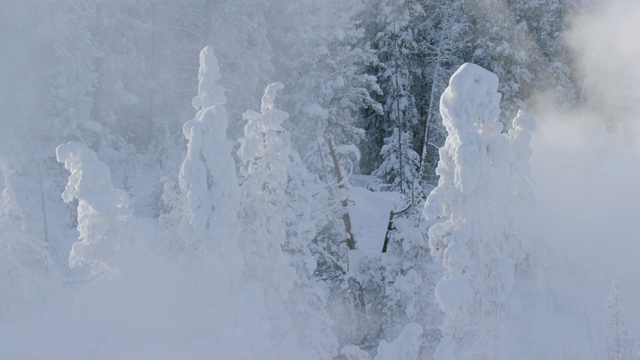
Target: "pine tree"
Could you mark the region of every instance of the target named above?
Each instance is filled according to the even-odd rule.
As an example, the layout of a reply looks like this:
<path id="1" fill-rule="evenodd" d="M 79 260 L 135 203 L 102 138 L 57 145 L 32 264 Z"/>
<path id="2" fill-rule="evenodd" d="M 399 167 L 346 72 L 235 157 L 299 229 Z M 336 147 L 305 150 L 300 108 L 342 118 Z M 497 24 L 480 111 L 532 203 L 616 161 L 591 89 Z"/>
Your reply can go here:
<path id="1" fill-rule="evenodd" d="M 420 184 L 435 184 L 437 180 L 435 170 L 438 160 L 438 149 L 443 145 L 446 135 L 439 110 L 440 98 L 445 89 L 452 74 L 464 61 L 470 46 L 469 41 L 469 30 L 470 26 L 468 14 L 464 10 L 462 1 L 449 1 L 435 4 L 434 9 L 428 9 L 429 18 L 433 26 L 428 37 L 428 43 L 421 45 L 428 48 L 426 61 L 432 69 L 430 84 L 424 119 L 424 137 L 422 145 L 420 172 Z M 422 81 L 427 82 L 427 78 Z"/>
<path id="2" fill-rule="evenodd" d="M 311 201 L 305 188 L 308 175 L 291 145 L 288 132 L 281 126 L 289 114 L 275 108 L 274 101 L 277 91 L 284 87 L 280 82 L 268 86 L 262 99 L 261 112 L 248 111 L 243 115 L 246 121 L 245 136 L 241 139 L 238 154 L 244 164 L 241 168 L 242 181 L 241 190 L 243 197 L 242 213 L 246 224 L 242 232 L 243 243 L 242 248 L 246 259 L 245 276 L 252 281 L 259 280 L 268 301 L 265 305 L 274 331 L 295 331 L 299 337 L 298 342 L 300 347 L 310 350 L 313 358 L 322 359 L 335 356 L 337 343 L 330 330 L 331 321 L 325 309 L 326 301 L 325 295 L 313 289 L 312 274 L 315 269 L 315 259 L 310 255 L 309 247 L 314 231 L 309 205 Z"/>
<path id="3" fill-rule="evenodd" d="M 13 186 L 13 172 L 4 159 L 0 159 L 0 164 L 2 191 L 0 195 L 0 318 L 4 321 L 14 320 L 20 316 L 23 311 L 31 311 L 38 305 L 55 296 L 56 285 L 51 280 L 51 275 L 52 260 L 46 243 L 30 234 L 25 228 L 25 215 L 18 202 Z"/>
<path id="4" fill-rule="evenodd" d="M 317 179 L 305 168 L 301 159 L 294 149 L 290 149 L 285 207 L 282 211 L 282 216 L 287 227 L 287 237 L 283 248 L 291 257 L 291 263 L 297 273 L 290 296 L 288 308 L 293 312 L 293 325 L 302 347 L 310 349 L 318 360 L 335 357 L 338 346 L 338 340 L 332 330 L 334 322 L 326 310 L 328 301 L 326 292 L 320 290 L 325 284 L 314 275 L 319 266 L 317 257 L 313 257 L 312 243 L 317 235 L 317 223 L 322 217 L 316 209 L 321 205 L 313 195 L 317 193 L 318 187 Z"/>
<path id="5" fill-rule="evenodd" d="M 251 353 L 246 349 L 228 349 L 228 341 L 235 342 L 235 334 L 223 335 L 230 329 L 248 324 L 251 332 L 248 338 L 261 341 L 265 330 L 260 305 L 265 299 L 258 293 L 251 293 L 251 287 L 243 286 L 243 275 L 244 263 L 240 246 L 240 227 L 239 216 L 241 196 L 236 175 L 236 166 L 231 154 L 233 145 L 227 136 L 228 117 L 224 106 L 226 102 L 225 89 L 219 85 L 220 71 L 212 47 L 206 46 L 200 53 L 200 66 L 198 78 L 198 95 L 193 98 L 192 105 L 197 111 L 195 118 L 184 123 L 183 132 L 188 142 L 186 155 L 179 173 L 180 194 L 171 212 L 166 218 L 163 240 L 164 248 L 186 274 L 196 292 L 194 307 L 198 314 L 195 337 L 209 339 L 214 334 L 215 346 L 229 351 Z M 255 303 L 249 308 L 242 308 L 252 296 Z"/>
<path id="6" fill-rule="evenodd" d="M 493 358 L 498 348 L 498 324 L 505 315 L 502 306 L 508 299 L 523 259 L 527 258 L 525 239 L 519 238 L 522 234 L 513 230 L 519 215 L 503 216 L 515 203 L 514 194 L 523 189 L 525 173 L 514 169 L 514 158 L 511 154 L 512 146 L 508 136 L 502 133 L 502 124 L 498 121 L 500 97 L 497 77 L 480 66 L 465 63 L 453 76 L 441 100 L 441 112 L 448 134 L 444 147 L 440 151 L 440 160 L 437 170 L 439 182 L 426 201 L 424 214 L 427 219 L 439 221 L 429 229 L 429 244 L 433 256 L 441 262 L 445 269 L 444 277 L 436 287 L 436 298 L 445 314 L 442 330 L 443 338 L 436 352 L 436 359 L 475 358 Z M 520 135 L 512 134 L 522 161 L 526 161 L 527 152 L 523 150 L 532 128 L 531 123 L 524 116 L 515 123 Z M 518 181 L 511 180 L 512 175 L 520 177 Z M 536 269 L 527 269 L 527 274 Z"/>
<path id="7" fill-rule="evenodd" d="M 531 36 L 536 45 L 536 53 L 528 55 L 537 62 L 531 64 L 531 70 L 535 75 L 533 85 L 537 91 L 551 91 L 559 103 L 565 106 L 572 106 L 577 99 L 575 87 L 571 79 L 570 55 L 567 48 L 562 46 L 562 36 L 567 28 L 571 16 L 572 8 L 576 5 L 569 1 L 549 0 L 551 1 L 512 1 L 511 6 L 514 16 L 526 23 Z"/>
<path id="8" fill-rule="evenodd" d="M 284 206 L 290 145 L 288 134 L 283 131 L 282 124 L 289 114 L 274 107 L 276 92 L 284 87 L 281 83 L 274 83 L 268 86 L 262 99 L 261 112 L 247 111 L 243 116 L 247 122 L 244 131 L 244 137 L 240 140 L 239 157 L 244 162 L 241 168 L 242 184 L 240 188 L 242 196 L 242 217 L 247 224 L 242 231 L 242 247 L 245 258 L 245 277 L 258 280 L 264 285 L 268 285 L 266 290 L 274 293 L 274 297 L 281 298 L 280 303 L 284 303 L 292 286 L 295 274 L 289 264 L 290 260 L 288 254 L 282 251 L 286 236 L 286 226 L 281 215 Z"/>
<path id="9" fill-rule="evenodd" d="M 473 62 L 488 69 L 497 75 L 500 80 L 499 90 L 502 95 L 502 107 L 501 122 L 506 126 L 507 120 L 514 117 L 518 109 L 524 106 L 524 101 L 528 99 L 533 89 L 534 73 L 534 64 L 538 62 L 539 52 L 535 43 L 525 22 L 515 16 L 505 0 L 490 0 L 481 2 L 467 2 L 472 14 L 472 28 L 474 47 Z"/>
<path id="10" fill-rule="evenodd" d="M 397 1 L 393 0 L 383 5 L 380 20 L 386 26 L 376 37 L 376 43 L 378 50 L 378 60 L 381 67 L 379 77 L 385 97 L 384 102 L 385 120 L 389 133 L 381 152 L 383 162 L 372 174 L 391 187 L 405 194 L 409 194 L 419 180 L 418 172 L 419 162 L 419 157 L 413 148 L 413 128 L 419 121 L 419 116 L 412 90 L 413 76 L 412 72 L 420 50 L 415 37 L 412 19 L 424 13 L 420 5 L 412 1 Z"/>
<path id="11" fill-rule="evenodd" d="M 380 152 L 384 160 L 380 166 L 371 174 L 379 179 L 382 183 L 381 189 L 388 191 L 393 190 L 398 190 L 406 194 L 411 195 L 412 191 L 417 190 L 418 180 L 418 171 L 420 164 L 420 159 L 417 153 L 412 149 L 413 145 L 411 141 L 412 135 L 408 132 L 400 132 L 398 128 L 394 129 L 390 136 L 385 139 L 385 143 Z"/>
<path id="12" fill-rule="evenodd" d="M 54 30 L 54 43 L 55 62 L 53 67 L 49 70 L 51 85 L 49 118 L 50 134 L 56 140 L 82 140 L 96 149 L 102 139 L 102 126 L 93 118 L 94 108 L 94 94 L 97 83 L 96 61 L 100 55 L 96 42 L 92 35 L 91 29 L 96 20 L 96 6 L 95 1 L 87 1 L 67 0 L 56 14 Z"/>
<path id="13" fill-rule="evenodd" d="M 110 163 L 127 158 L 136 150 L 145 150 L 152 139 L 149 135 L 153 124 L 148 121 L 146 104 L 141 98 L 147 95 L 145 87 L 149 76 L 146 72 L 146 54 L 144 46 L 148 40 L 151 27 L 147 1 L 133 1 L 123 2 L 96 2 L 95 25 L 91 33 L 100 54 L 95 63 L 95 68 L 97 76 L 94 97 L 94 118 L 104 129 L 106 135 L 100 149 L 100 155 Z"/>
<path id="14" fill-rule="evenodd" d="M 69 258 L 69 267 L 88 265 L 91 267 L 91 276 L 108 278 L 117 276 L 126 258 L 126 252 L 136 240 L 135 226 L 131 213 L 128 209 L 129 199 L 128 195 L 122 190 L 114 188 L 111 182 L 111 174 L 107 165 L 97 159 L 96 153 L 82 144 L 71 142 L 57 147 L 56 152 L 57 161 L 64 163 L 65 168 L 70 172 L 69 180 L 62 197 L 65 202 L 78 201 L 77 218 L 79 237 L 79 241 L 74 243 Z"/>
<path id="15" fill-rule="evenodd" d="M 219 277 L 229 286 L 237 282 L 241 271 L 242 261 L 236 242 L 239 234 L 237 219 L 240 197 L 237 179 L 235 175 L 235 162 L 231 156 L 232 144 L 227 138 L 226 131 L 228 123 L 225 107 L 226 99 L 223 87 L 218 85 L 220 75 L 216 57 L 211 47 L 207 46 L 200 52 L 200 64 L 198 94 L 192 101 L 193 107 L 198 110 L 195 118 L 184 124 L 183 132 L 189 142 L 186 157 L 180 170 L 179 184 L 183 195 L 183 203 L 185 216 L 178 228 L 178 239 L 168 239 L 176 242 L 177 253 L 186 263 L 205 267 L 203 276 L 214 276 L 208 271 L 220 271 Z M 222 257 L 222 263 L 214 263 L 213 252 Z M 207 268 L 215 265 L 215 269 Z"/>
<path id="16" fill-rule="evenodd" d="M 281 12 L 276 19 L 274 46 L 288 49 L 274 66 L 277 75 L 282 73 L 288 85 L 283 94 L 284 104 L 290 111 L 292 120 L 290 127 L 295 147 L 310 170 L 320 177 L 332 171 L 333 167 L 329 158 L 328 138 L 332 137 L 336 147 L 360 144 L 364 136 L 364 131 L 356 126 L 355 115 L 363 108 L 370 108 L 380 112 L 380 105 L 371 98 L 370 92 L 379 89 L 374 78 L 363 73 L 364 66 L 374 60 L 374 56 L 368 48 L 362 46 L 363 31 L 355 17 L 361 5 L 358 1 L 336 1 L 328 5 L 325 1 L 305 0 L 276 7 Z"/>

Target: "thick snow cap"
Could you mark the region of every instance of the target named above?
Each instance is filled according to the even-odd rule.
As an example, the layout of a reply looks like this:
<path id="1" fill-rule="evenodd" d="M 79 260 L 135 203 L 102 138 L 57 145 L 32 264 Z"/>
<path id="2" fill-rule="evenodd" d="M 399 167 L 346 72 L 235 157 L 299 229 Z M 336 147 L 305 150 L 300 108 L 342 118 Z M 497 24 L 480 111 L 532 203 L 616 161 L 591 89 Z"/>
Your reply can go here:
<path id="1" fill-rule="evenodd" d="M 462 128 L 481 128 L 485 131 L 490 130 L 501 132 L 502 127 L 497 121 L 499 116 L 501 95 L 498 91 L 498 77 L 491 72 L 477 65 L 470 63 L 464 63 L 452 76 L 448 86 L 441 98 L 440 108 L 444 124 L 447 128 L 451 127 Z"/>
<path id="2" fill-rule="evenodd" d="M 221 105 L 226 103 L 225 89 L 217 84 L 221 77 L 220 73 L 220 69 L 217 63 L 217 59 L 211 46 L 206 46 L 200 53 L 200 64 L 198 78 L 199 82 L 198 89 L 198 94 L 192 101 L 192 105 L 196 110 L 203 109 L 216 105 Z"/>
<path id="3" fill-rule="evenodd" d="M 448 133 L 448 137 L 444 149 L 452 158 L 454 167 L 453 178 L 453 185 L 466 195 L 474 191 L 480 176 L 486 171 L 485 167 L 488 161 L 487 142 L 492 142 L 494 138 L 502 133 L 503 125 L 498 121 L 501 95 L 498 91 L 498 79 L 496 75 L 475 64 L 464 63 L 454 74 L 451 78 L 448 86 L 441 98 L 440 109 L 444 125 Z M 447 161 L 446 156 L 441 155 L 441 161 Z M 443 168 L 437 171 L 443 177 Z"/>
<path id="4" fill-rule="evenodd" d="M 284 86 L 281 82 L 276 82 L 268 85 L 262 98 L 261 109 L 261 113 L 265 114 L 274 108 L 274 102 L 278 90 L 283 90 Z M 287 116 L 288 118 L 288 113 Z"/>

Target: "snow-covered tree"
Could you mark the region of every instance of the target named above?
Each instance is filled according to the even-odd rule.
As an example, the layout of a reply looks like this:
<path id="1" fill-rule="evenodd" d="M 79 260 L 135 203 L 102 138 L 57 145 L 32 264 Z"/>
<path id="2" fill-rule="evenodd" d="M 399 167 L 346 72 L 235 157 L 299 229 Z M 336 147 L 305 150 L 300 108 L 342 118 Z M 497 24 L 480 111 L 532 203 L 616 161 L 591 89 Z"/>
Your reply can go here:
<path id="1" fill-rule="evenodd" d="M 230 117 L 229 132 L 233 138 L 242 136 L 243 124 L 241 110 L 249 108 L 260 101 L 264 88 L 270 83 L 274 76 L 274 58 L 270 37 L 273 23 L 269 21 L 270 8 L 279 6 L 273 2 L 253 1 L 210 1 L 211 7 L 210 17 L 211 33 L 207 41 L 212 44 L 218 58 L 221 69 L 225 76 L 220 81 L 227 91 L 229 100 L 227 106 L 230 110 Z"/>
<path id="2" fill-rule="evenodd" d="M 0 158 L 0 169 L 2 176 L 0 180 L 2 191 L 0 195 L 0 318 L 5 321 L 19 317 L 21 312 L 35 305 L 46 301 L 48 297 L 56 296 L 53 292 L 55 286 L 50 280 L 52 260 L 46 243 L 30 234 L 24 227 L 25 215 L 17 200 L 12 181 L 13 172 L 4 160 Z"/>
<path id="3" fill-rule="evenodd" d="M 576 5 L 575 1 L 562 1 L 558 0 L 536 1 L 517 0 L 511 3 L 511 9 L 516 17 L 527 24 L 527 28 L 536 45 L 537 53 L 528 55 L 536 61 L 532 69 L 536 75 L 532 85 L 539 91 L 551 91 L 559 103 L 569 107 L 574 104 L 577 98 L 575 86 L 572 82 L 571 68 L 569 51 L 563 44 L 562 36 L 567 28 L 571 17 L 572 10 Z"/>
<path id="4" fill-rule="evenodd" d="M 284 87 L 281 83 L 274 83 L 268 86 L 262 99 L 261 112 L 247 111 L 244 115 L 246 123 L 238 154 L 243 163 L 241 168 L 242 218 L 245 224 L 242 233 L 242 251 L 246 259 L 244 275 L 257 286 L 261 286 L 266 299 L 265 310 L 270 318 L 272 332 L 293 331 L 300 336 L 298 341 L 303 348 L 309 349 L 315 358 L 320 359 L 335 356 L 338 344 L 330 331 L 331 322 L 324 308 L 326 301 L 324 294 L 312 289 L 311 276 L 315 268 L 315 262 L 308 249 L 314 231 L 310 212 L 307 204 L 300 203 L 300 196 L 306 198 L 301 187 L 306 178 L 298 156 L 291 147 L 289 133 L 281 126 L 289 114 L 274 107 L 276 92 Z"/>
<path id="5" fill-rule="evenodd" d="M 468 13 L 464 11 L 463 1 L 449 1 L 432 4 L 433 8 L 426 8 L 429 19 L 433 24 L 433 29 L 429 29 L 429 45 L 421 44 L 427 48 L 427 61 L 432 69 L 429 93 L 427 99 L 424 132 L 420 170 L 420 184 L 436 183 L 435 169 L 438 161 L 438 150 L 442 145 L 446 136 L 439 110 L 439 100 L 447 85 L 449 79 L 455 70 L 462 64 L 468 48 L 470 48 L 468 31 L 470 26 Z"/>
<path id="6" fill-rule="evenodd" d="M 419 176 L 418 171 L 420 164 L 420 157 L 412 148 L 411 134 L 405 131 L 401 133 L 398 128 L 394 128 L 390 136 L 385 139 L 385 143 L 380 152 L 383 158 L 383 162 L 377 169 L 373 171 L 372 175 L 378 178 L 382 183 L 381 188 L 385 190 L 398 190 L 411 196 L 412 190 L 416 189 L 419 182 Z"/>
<path id="7" fill-rule="evenodd" d="M 396 262 L 387 261 L 386 277 L 389 282 L 386 287 L 385 294 L 385 319 L 384 332 L 389 339 L 399 333 L 404 327 L 412 323 L 419 324 L 423 330 L 422 343 L 420 347 L 421 354 L 435 346 L 440 338 L 440 330 L 434 325 L 440 322 L 441 314 L 433 301 L 436 283 L 442 274 L 441 268 L 430 255 L 427 239 L 427 222 L 418 220 L 419 212 L 415 207 L 411 207 L 407 213 L 393 218 L 394 229 L 389 234 L 388 254 L 395 258 Z"/>
<path id="8" fill-rule="evenodd" d="M 436 352 L 436 359 L 479 358 L 493 358 L 497 351 L 499 323 L 504 316 L 503 304 L 508 300 L 520 262 L 526 257 L 525 240 L 512 233 L 518 215 L 506 216 L 514 201 L 511 178 L 514 165 L 512 146 L 507 135 L 502 133 L 502 124 L 498 121 L 500 110 L 500 95 L 498 91 L 498 78 L 490 72 L 474 64 L 464 64 L 456 71 L 441 99 L 441 112 L 448 136 L 441 150 L 437 173 L 440 177 L 438 187 L 428 196 L 424 212 L 425 218 L 439 221 L 429 229 L 429 242 L 432 254 L 443 264 L 446 273 L 436 288 L 436 298 L 445 315 L 442 327 L 443 338 Z M 523 149 L 533 125 L 524 116 L 515 123 L 521 135 L 513 135 L 523 162 L 529 154 Z M 523 182 L 513 188 L 523 189 Z M 523 171 L 514 171 L 522 176 Z"/>
<path id="9" fill-rule="evenodd" d="M 471 60 L 476 63 L 488 69 L 497 75 L 500 80 L 499 89 L 503 97 L 501 121 L 506 125 L 508 119 L 511 119 L 524 104 L 533 89 L 534 73 L 534 65 L 538 59 L 539 53 L 535 42 L 532 38 L 526 23 L 515 16 L 505 0 L 489 0 L 481 2 L 468 2 L 472 12 L 472 31 L 475 51 Z"/>
<path id="10" fill-rule="evenodd" d="M 117 275 L 126 259 L 126 252 L 136 240 L 136 230 L 131 211 L 128 209 L 129 201 L 128 195 L 122 190 L 114 188 L 111 182 L 111 174 L 107 165 L 97 159 L 96 153 L 82 144 L 72 142 L 59 146 L 56 150 L 57 161 L 64 163 L 65 167 L 71 174 L 62 197 L 65 202 L 78 201 L 77 218 L 79 241 L 73 244 L 69 258 L 70 267 L 90 265 L 92 276 L 109 278 Z"/>
<path id="11" fill-rule="evenodd" d="M 104 160 L 110 163 L 128 157 L 133 153 L 133 146 L 144 150 L 153 137 L 149 136 L 152 125 L 149 121 L 150 110 L 140 98 L 146 94 L 147 81 L 151 82 L 150 76 L 158 76 L 147 72 L 145 60 L 150 59 L 153 54 L 146 54 L 145 45 L 149 39 L 150 21 L 147 15 L 149 3 L 145 1 L 110 2 L 98 1 L 96 5 L 95 18 L 95 25 L 91 33 L 100 54 L 95 63 L 97 77 L 94 98 L 94 120 L 104 127 L 104 142 L 101 146 L 99 154 L 109 158 Z"/>
<path id="12" fill-rule="evenodd" d="M 306 0 L 272 4 L 273 35 L 271 39 L 273 48 L 284 49 L 274 61 L 274 70 L 287 85 L 282 94 L 283 106 L 292 115 L 285 125 L 291 132 L 292 144 L 302 159 L 306 168 L 315 178 L 309 185 L 313 195 L 311 210 L 313 217 L 314 233 L 311 250 L 318 262 L 313 274 L 328 283 L 332 293 L 329 306 L 335 308 L 343 308 L 343 301 L 351 301 L 350 290 L 344 277 L 348 268 L 347 258 L 348 244 L 354 246 L 353 238 L 349 232 L 348 176 L 357 166 L 355 146 L 363 139 L 364 131 L 356 126 L 356 116 L 361 109 L 368 108 L 381 111 L 380 105 L 372 99 L 370 93 L 379 91 L 374 77 L 364 73 L 364 65 L 373 62 L 374 56 L 363 42 L 364 33 L 356 17 L 362 5 L 360 1 L 330 1 Z"/>
<path id="13" fill-rule="evenodd" d="M 384 162 L 372 174 L 393 188 L 405 194 L 409 194 L 419 180 L 418 172 L 419 162 L 419 155 L 413 150 L 413 129 L 419 120 L 419 116 L 414 95 L 412 91 L 413 73 L 420 51 L 413 21 L 423 14 L 423 10 L 418 2 L 399 0 L 383 2 L 379 21 L 383 24 L 384 28 L 376 37 L 376 44 L 380 69 L 378 76 L 384 95 L 384 110 L 387 132 L 385 143 L 380 154 Z"/>
<path id="14" fill-rule="evenodd" d="M 338 340 L 332 330 L 334 322 L 326 310 L 328 301 L 326 291 L 322 288 L 326 285 L 314 275 L 318 266 L 318 258 L 313 256 L 312 249 L 312 243 L 317 235 L 317 227 L 319 220 L 323 218 L 320 212 L 314 210 L 321 204 L 312 196 L 317 193 L 320 185 L 315 177 L 305 168 L 301 159 L 294 149 L 290 149 L 285 207 L 282 211 L 282 217 L 287 228 L 287 236 L 283 249 L 291 256 L 291 263 L 296 273 L 292 289 L 287 307 L 293 315 L 293 328 L 298 335 L 301 346 L 311 350 L 318 360 L 335 357 L 338 346 Z"/>
<path id="15" fill-rule="evenodd" d="M 183 131 L 188 143 L 187 154 L 180 171 L 179 183 L 183 194 L 185 216 L 179 226 L 176 239 L 169 239 L 178 255 L 190 264 L 194 260 L 207 262 L 212 260 L 212 252 L 219 254 L 224 262 L 216 265 L 235 280 L 241 273 L 242 260 L 236 243 L 239 231 L 237 219 L 240 199 L 240 195 L 235 170 L 235 162 L 231 156 L 232 144 L 227 138 L 226 131 L 228 124 L 225 106 L 226 100 L 223 87 L 218 85 L 220 75 L 216 57 L 211 47 L 207 46 L 200 52 L 200 63 L 198 93 L 191 103 L 198 111 L 195 118 L 185 123 Z"/>
<path id="16" fill-rule="evenodd" d="M 287 170 L 289 163 L 289 153 L 290 143 L 288 133 L 283 131 L 282 124 L 289 114 L 273 107 L 276 92 L 284 87 L 281 83 L 274 83 L 268 86 L 262 99 L 261 112 L 247 111 L 243 116 L 247 122 L 244 129 L 244 137 L 240 140 L 239 157 L 244 162 L 241 168 L 242 184 L 240 188 L 242 196 L 242 218 L 246 224 L 242 232 L 242 250 L 245 257 L 245 276 L 262 284 L 270 297 L 274 297 L 273 303 L 283 305 L 287 298 L 295 276 L 294 270 L 290 266 L 289 255 L 282 251 L 286 236 L 286 226 L 281 215 L 286 205 L 284 202 L 287 183 Z"/>
<path id="17" fill-rule="evenodd" d="M 370 97 L 370 91 L 379 91 L 375 77 L 363 73 L 364 66 L 374 60 L 372 52 L 361 43 L 364 33 L 355 17 L 362 5 L 359 1 L 334 1 L 304 0 L 273 6 L 279 13 L 275 18 L 273 46 L 287 49 L 275 65 L 276 74 L 283 73 L 288 87 L 283 93 L 284 103 L 291 114 L 290 128 L 294 145 L 310 170 L 322 178 L 325 172 L 330 175 L 333 170 L 327 145 L 328 137 L 332 136 L 336 147 L 359 144 L 364 137 L 364 131 L 356 126 L 356 115 L 363 107 L 381 111 L 380 105 Z"/>
<path id="18" fill-rule="evenodd" d="M 513 120 L 508 134 L 511 150 L 511 154 L 508 189 L 504 189 L 509 192 L 511 208 L 510 215 L 507 219 L 507 233 L 510 237 L 509 241 L 512 247 L 510 252 L 516 266 L 516 277 L 532 279 L 541 275 L 542 264 L 544 250 L 541 246 L 530 241 L 531 228 L 528 219 L 532 219 L 532 211 L 536 201 L 531 177 L 530 160 L 532 153 L 530 143 L 536 126 L 534 118 L 521 109 Z"/>
<path id="19" fill-rule="evenodd" d="M 51 84 L 49 125 L 51 130 L 48 136 L 53 136 L 55 140 L 81 140 L 93 147 L 97 147 L 101 138 L 102 126 L 93 119 L 94 95 L 97 82 L 96 61 L 100 54 L 97 48 L 96 40 L 92 36 L 91 29 L 96 19 L 96 6 L 95 1 L 87 1 L 67 0 L 60 8 L 55 19 L 53 48 L 55 56 L 54 66 L 49 71 Z"/>

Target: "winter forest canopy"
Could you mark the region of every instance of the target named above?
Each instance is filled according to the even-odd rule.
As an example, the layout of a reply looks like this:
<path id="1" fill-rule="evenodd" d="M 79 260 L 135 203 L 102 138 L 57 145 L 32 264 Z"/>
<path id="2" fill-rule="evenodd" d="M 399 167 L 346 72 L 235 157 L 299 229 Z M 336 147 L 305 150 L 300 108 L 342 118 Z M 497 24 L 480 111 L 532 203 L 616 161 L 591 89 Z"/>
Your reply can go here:
<path id="1" fill-rule="evenodd" d="M 640 65 L 640 3 L 632 0 L 282 0 L 0 0 L 0 359 L 328 359 L 345 360 L 640 359 L 640 281 L 637 267 L 640 190 Z"/>

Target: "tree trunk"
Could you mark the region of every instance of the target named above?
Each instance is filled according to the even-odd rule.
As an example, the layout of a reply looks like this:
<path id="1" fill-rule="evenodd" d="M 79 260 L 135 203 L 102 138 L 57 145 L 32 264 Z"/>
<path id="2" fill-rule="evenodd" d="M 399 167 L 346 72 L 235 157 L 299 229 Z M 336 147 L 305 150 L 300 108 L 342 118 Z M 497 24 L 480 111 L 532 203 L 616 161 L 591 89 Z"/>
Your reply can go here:
<path id="1" fill-rule="evenodd" d="M 348 200 L 346 197 L 340 201 L 344 209 L 344 212 L 342 216 L 342 219 L 344 223 L 345 229 L 348 235 L 347 241 L 347 245 L 350 250 L 355 250 L 356 246 L 356 242 L 352 232 L 352 225 L 349 212 L 348 211 Z M 338 188 L 342 190 L 346 190 L 346 189 L 338 158 L 333 145 L 333 140 L 330 136 L 327 142 L 328 144 L 330 155 L 333 161 L 335 174 L 338 184 Z"/>

